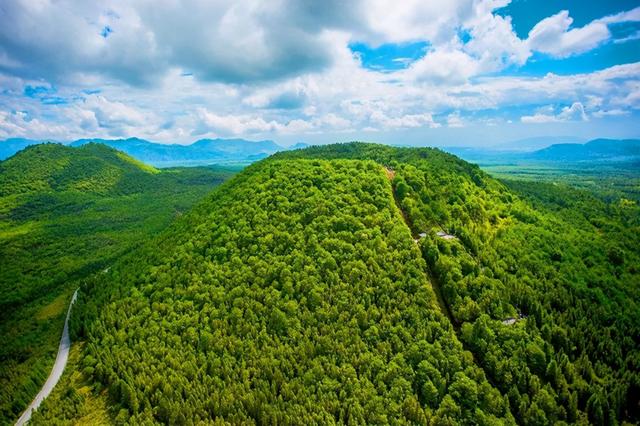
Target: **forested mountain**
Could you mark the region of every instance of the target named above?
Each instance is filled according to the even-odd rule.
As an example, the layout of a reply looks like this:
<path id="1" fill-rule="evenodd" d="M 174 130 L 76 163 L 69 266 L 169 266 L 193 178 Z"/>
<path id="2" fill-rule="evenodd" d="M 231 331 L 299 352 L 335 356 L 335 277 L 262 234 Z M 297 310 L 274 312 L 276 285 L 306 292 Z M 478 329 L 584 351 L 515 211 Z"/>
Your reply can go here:
<path id="1" fill-rule="evenodd" d="M 92 143 L 77 149 L 57 144 L 34 145 L 0 163 L 0 342 L 0 425 L 14 421 L 43 383 L 54 360 L 66 309 L 71 294 L 90 273 L 108 268 L 115 259 L 166 227 L 173 219 L 189 209 L 196 201 L 231 174 L 226 170 L 206 168 L 157 170 L 107 146 Z"/>
<path id="2" fill-rule="evenodd" d="M 563 186 L 494 180 L 475 166 L 437 150 L 400 148 L 356 143 L 285 152 L 256 163 L 219 188 L 158 238 L 115 263 L 108 273 L 96 275 L 82 286 L 73 326 L 74 335 L 87 341 L 79 367 L 97 392 L 107 388 L 114 422 L 188 424 L 212 419 L 231 423 L 290 424 L 346 423 L 351 424 L 513 424 L 540 425 L 557 423 L 602 424 L 640 421 L 640 350 L 637 339 L 640 334 L 640 213 L 637 204 L 626 199 L 606 200 Z M 87 392 L 67 382 L 34 418 L 35 424 L 85 416 Z"/>

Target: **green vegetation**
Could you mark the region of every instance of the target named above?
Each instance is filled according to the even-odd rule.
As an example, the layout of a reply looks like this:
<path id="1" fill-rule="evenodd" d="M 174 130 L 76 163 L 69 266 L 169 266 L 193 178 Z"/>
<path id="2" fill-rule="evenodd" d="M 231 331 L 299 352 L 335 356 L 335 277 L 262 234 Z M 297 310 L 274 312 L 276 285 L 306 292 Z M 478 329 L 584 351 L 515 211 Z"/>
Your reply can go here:
<path id="1" fill-rule="evenodd" d="M 632 336 L 639 336 L 638 285 L 638 230 L 640 215 L 636 204 L 626 199 L 608 202 L 587 193 L 560 186 L 496 181 L 474 166 L 432 149 L 400 149 L 364 144 L 347 144 L 283 153 L 252 166 L 220 188 L 156 240 L 118 262 L 109 273 L 97 276 L 82 288 L 78 314 L 73 319 L 74 333 L 88 342 L 80 369 L 94 380 L 94 393 L 108 391 L 116 421 L 183 423 L 211 418 L 236 423 L 356 423 L 485 424 L 614 423 L 621 420 L 638 421 L 639 350 Z M 74 417 L 82 413 L 65 415 L 45 403 L 48 418 Z M 73 394 L 73 385 L 59 391 Z M 438 230 L 454 236 L 443 239 Z"/>
<path id="2" fill-rule="evenodd" d="M 118 259 L 109 271 L 84 279 L 71 325 L 74 338 L 86 342 L 77 366 L 33 420 L 36 425 L 88 417 L 107 422 L 190 424 L 208 421 L 249 424 L 521 424 L 525 425 L 640 423 L 640 267 L 640 209 L 635 198 L 620 190 L 588 192 L 560 184 L 496 179 L 470 164 L 435 149 L 405 149 L 353 142 L 277 154 L 248 168 L 218 188 L 159 236 Z"/>
<path id="3" fill-rule="evenodd" d="M 501 179 L 512 180 L 545 182 L 560 185 L 569 185 L 576 188 L 587 190 L 608 202 L 619 200 L 622 196 L 640 203 L 640 164 L 634 163 L 628 163 L 598 164 L 590 165 L 571 163 L 549 163 L 526 163 L 505 165 L 487 164 L 481 164 L 481 168 L 491 175 Z"/>
<path id="4" fill-rule="evenodd" d="M 206 168 L 156 170 L 104 145 L 90 144 L 77 149 L 54 144 L 31 146 L 0 164 L 0 338 L 3 343 L 0 347 L 0 424 L 14 421 L 36 393 L 46 378 L 54 361 L 67 307 L 72 293 L 89 274 L 109 267 L 113 261 L 163 229 L 230 174 L 225 170 Z"/>
<path id="5" fill-rule="evenodd" d="M 89 341 L 82 368 L 106 388 L 121 409 L 115 420 L 179 423 L 214 418 L 231 422 L 292 423 L 422 423 L 457 419 L 486 424 L 514 423 L 505 400 L 488 381 L 458 340 L 451 325 L 438 308 L 425 271 L 426 265 L 395 205 L 390 184 L 381 166 L 371 161 L 294 161 L 262 161 L 223 186 L 161 238 L 115 265 L 109 273 L 97 277 L 84 288 L 73 328 Z"/>
<path id="6" fill-rule="evenodd" d="M 109 403 L 107 391 L 96 392 L 93 385 L 89 380 L 88 376 L 78 369 L 84 348 L 84 344 L 74 343 L 70 351 L 68 365 L 59 383 L 38 410 L 33 413 L 29 425 L 44 425 L 59 424 L 63 418 L 73 419 L 73 424 L 79 426 L 96 426 L 113 424 L 115 416 Z"/>
<path id="7" fill-rule="evenodd" d="M 347 145 L 323 149 L 319 148 L 288 154 L 301 157 L 372 158 L 395 169 L 394 188 L 414 233 L 426 231 L 429 235 L 420 241 L 420 247 L 453 318 L 465 347 L 471 350 L 488 376 L 508 399 L 514 417 L 523 424 L 546 424 L 558 421 L 609 424 L 621 419 L 639 421 L 640 350 L 634 336 L 640 335 L 640 311 L 638 306 L 640 291 L 640 210 L 635 202 L 622 198 L 605 201 L 588 193 L 557 185 L 512 181 L 506 186 L 491 178 L 474 166 L 430 150 L 395 150 L 367 145 Z M 435 235 L 440 228 L 458 237 L 446 240 Z M 517 319 L 512 325 L 502 323 L 509 318 Z"/>

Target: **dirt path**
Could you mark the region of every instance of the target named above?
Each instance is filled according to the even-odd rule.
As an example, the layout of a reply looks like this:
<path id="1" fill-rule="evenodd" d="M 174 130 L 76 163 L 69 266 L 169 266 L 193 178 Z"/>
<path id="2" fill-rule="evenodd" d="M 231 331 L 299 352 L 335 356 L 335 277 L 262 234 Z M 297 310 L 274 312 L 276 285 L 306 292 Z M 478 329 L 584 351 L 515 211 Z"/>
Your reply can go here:
<path id="1" fill-rule="evenodd" d="M 436 296 L 436 299 L 441 311 L 449 320 L 455 329 L 458 330 L 460 326 L 454 318 L 443 296 L 441 288 L 438 281 L 432 274 L 428 267 L 425 271 Z M 386 175 L 391 184 L 391 188 L 396 207 L 400 213 L 406 225 L 410 231 L 414 242 L 419 243 L 419 234 L 414 230 L 411 222 L 407 214 L 402 208 L 394 187 L 392 181 L 395 176 L 395 171 L 386 167 L 385 168 Z"/>
<path id="2" fill-rule="evenodd" d="M 56 359 L 54 365 L 50 374 L 42 388 L 14 425 L 21 426 L 29 422 L 33 410 L 37 409 L 42 402 L 51 392 L 61 377 L 68 360 L 69 351 L 71 344 L 68 328 L 68 324 L 72 306 L 76 300 L 77 294 L 77 289 L 71 299 L 67 313 Z"/>

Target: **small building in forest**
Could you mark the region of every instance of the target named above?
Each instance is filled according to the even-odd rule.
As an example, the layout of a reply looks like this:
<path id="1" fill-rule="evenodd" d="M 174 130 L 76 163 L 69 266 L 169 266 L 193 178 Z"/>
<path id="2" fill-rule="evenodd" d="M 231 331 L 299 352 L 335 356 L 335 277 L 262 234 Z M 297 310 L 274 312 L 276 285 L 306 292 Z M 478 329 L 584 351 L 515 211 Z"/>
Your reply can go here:
<path id="1" fill-rule="evenodd" d="M 438 231 L 436 234 L 437 236 L 446 240 L 456 239 L 458 238 L 453 235 L 449 234 L 443 231 Z"/>

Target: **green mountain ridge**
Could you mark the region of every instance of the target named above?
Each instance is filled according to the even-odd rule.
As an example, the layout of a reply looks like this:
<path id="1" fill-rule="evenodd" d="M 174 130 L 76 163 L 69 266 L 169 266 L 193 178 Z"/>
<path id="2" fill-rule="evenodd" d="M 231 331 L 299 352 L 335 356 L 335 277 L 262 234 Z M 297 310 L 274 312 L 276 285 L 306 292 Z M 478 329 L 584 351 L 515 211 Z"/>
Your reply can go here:
<path id="1" fill-rule="evenodd" d="M 105 145 L 91 144 L 76 149 L 56 144 L 43 144 L 30 147 L 0 163 L 0 338 L 3 343 L 0 347 L 0 424 L 9 423 L 15 420 L 43 383 L 53 362 L 60 337 L 66 304 L 71 294 L 88 275 L 105 269 L 118 258 L 165 228 L 215 186 L 232 174 L 230 170 L 207 168 L 157 170 Z"/>
<path id="2" fill-rule="evenodd" d="M 610 423 L 639 420 L 640 352 L 632 336 L 640 334 L 638 252 L 640 217 L 636 203 L 623 199 L 607 202 L 584 192 L 560 186 L 495 180 L 475 166 L 435 149 L 394 148 L 353 142 L 280 153 L 251 166 L 219 188 L 155 240 L 118 261 L 108 273 L 93 277 L 81 290 L 78 313 L 73 318 L 73 333 L 87 343 L 80 366 L 95 392 L 107 388 L 114 422 L 182 424 L 210 420 L 233 423 L 486 424 Z M 86 416 L 86 398 L 67 382 L 34 419 L 35 424 Z"/>
<path id="3" fill-rule="evenodd" d="M 30 146 L 16 155 L 0 163 L 0 196 L 14 195 L 21 193 L 55 191 L 78 191 L 97 194 L 123 194 L 138 191 L 147 184 L 153 174 L 160 173 L 157 169 L 146 165 L 131 157 L 106 145 L 94 143 L 75 148 L 50 143 Z M 135 179 L 138 187 L 124 187 L 121 182 Z"/>

